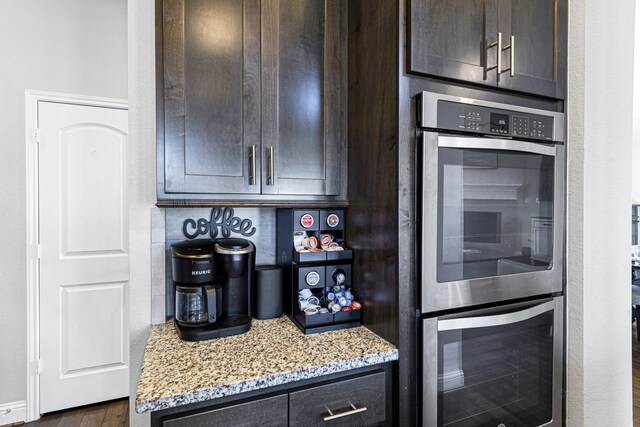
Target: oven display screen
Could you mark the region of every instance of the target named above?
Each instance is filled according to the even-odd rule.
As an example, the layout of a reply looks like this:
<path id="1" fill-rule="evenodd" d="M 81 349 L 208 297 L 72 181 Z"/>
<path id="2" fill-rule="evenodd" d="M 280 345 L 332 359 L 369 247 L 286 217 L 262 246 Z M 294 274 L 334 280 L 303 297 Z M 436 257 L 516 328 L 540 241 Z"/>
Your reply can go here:
<path id="1" fill-rule="evenodd" d="M 490 118 L 490 131 L 500 133 L 509 133 L 509 115 L 503 114 L 491 113 Z"/>

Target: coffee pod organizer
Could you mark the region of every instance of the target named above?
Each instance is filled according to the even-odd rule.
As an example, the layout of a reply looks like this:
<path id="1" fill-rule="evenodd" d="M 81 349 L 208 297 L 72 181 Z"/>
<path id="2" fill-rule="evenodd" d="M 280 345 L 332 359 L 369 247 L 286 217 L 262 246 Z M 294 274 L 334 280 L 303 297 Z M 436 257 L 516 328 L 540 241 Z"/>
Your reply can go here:
<path id="1" fill-rule="evenodd" d="M 284 297 L 284 310 L 298 327 L 306 334 L 359 326 L 362 313 L 362 306 L 357 297 L 351 278 L 353 252 L 345 246 L 345 209 L 327 209 L 323 210 L 303 209 L 277 209 L 277 234 L 276 245 L 277 263 L 283 267 Z"/>

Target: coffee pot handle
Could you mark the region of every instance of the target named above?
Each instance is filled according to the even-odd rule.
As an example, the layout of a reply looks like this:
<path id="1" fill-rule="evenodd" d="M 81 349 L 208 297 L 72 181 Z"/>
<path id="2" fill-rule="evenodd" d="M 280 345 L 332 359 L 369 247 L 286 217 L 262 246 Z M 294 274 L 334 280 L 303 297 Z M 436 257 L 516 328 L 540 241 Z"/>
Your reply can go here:
<path id="1" fill-rule="evenodd" d="M 208 315 L 208 323 L 215 323 L 217 319 L 217 311 L 216 292 L 215 288 L 210 286 L 206 286 L 202 288 L 206 296 L 206 308 Z"/>

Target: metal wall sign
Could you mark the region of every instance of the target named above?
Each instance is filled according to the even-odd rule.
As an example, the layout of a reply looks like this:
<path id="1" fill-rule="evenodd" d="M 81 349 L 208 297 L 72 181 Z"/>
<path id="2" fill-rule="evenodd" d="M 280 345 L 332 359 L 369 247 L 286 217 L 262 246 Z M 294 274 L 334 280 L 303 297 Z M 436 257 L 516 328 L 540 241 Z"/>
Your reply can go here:
<path id="1" fill-rule="evenodd" d="M 252 221 L 248 219 L 244 219 L 234 216 L 234 209 L 229 207 L 221 208 L 212 208 L 209 220 L 205 218 L 196 219 L 186 219 L 183 223 L 182 229 L 184 236 L 190 239 L 194 239 L 201 235 L 209 234 L 211 238 L 217 238 L 220 232 L 222 237 L 228 238 L 232 232 L 248 237 L 252 236 L 256 233 L 256 228 L 252 226 Z"/>

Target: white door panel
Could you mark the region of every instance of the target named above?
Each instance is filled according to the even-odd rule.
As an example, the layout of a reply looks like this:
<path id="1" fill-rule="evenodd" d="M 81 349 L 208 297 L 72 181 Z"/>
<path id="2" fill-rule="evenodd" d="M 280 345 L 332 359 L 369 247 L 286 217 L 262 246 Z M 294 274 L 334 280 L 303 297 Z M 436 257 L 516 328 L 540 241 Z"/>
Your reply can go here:
<path id="1" fill-rule="evenodd" d="M 42 369 L 40 380 L 40 411 L 44 413 L 126 396 L 129 392 L 129 332 L 128 309 L 129 263 L 125 157 L 128 125 L 127 110 L 46 102 L 38 102 L 39 150 L 39 206 L 41 255 L 40 266 L 40 354 Z"/>

